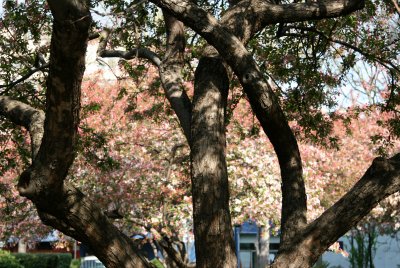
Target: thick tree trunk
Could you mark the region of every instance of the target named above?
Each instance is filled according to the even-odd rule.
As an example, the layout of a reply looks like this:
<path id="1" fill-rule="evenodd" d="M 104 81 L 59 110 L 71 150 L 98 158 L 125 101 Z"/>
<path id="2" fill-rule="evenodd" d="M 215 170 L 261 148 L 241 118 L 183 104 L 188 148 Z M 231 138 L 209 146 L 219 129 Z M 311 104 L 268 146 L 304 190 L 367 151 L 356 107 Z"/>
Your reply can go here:
<path id="1" fill-rule="evenodd" d="M 203 57 L 200 61 L 195 74 L 195 91 L 193 101 L 191 143 L 191 166 L 194 227 L 196 254 L 196 264 L 197 268 L 226 267 L 236 267 L 237 259 L 236 259 L 232 227 L 229 208 L 229 188 L 225 155 L 226 151 L 225 120 L 225 114 L 228 91 L 228 77 L 220 59 L 213 57 Z M 210 73 L 215 74 L 210 77 Z"/>
<path id="2" fill-rule="evenodd" d="M 103 213 L 77 190 L 63 182 L 73 160 L 78 120 L 80 85 L 84 68 L 84 56 L 90 17 L 86 5 L 78 1 L 49 1 L 55 20 L 52 41 L 50 69 L 48 82 L 46 119 L 43 140 L 31 167 L 20 176 L 19 192 L 33 200 L 43 221 L 92 246 L 98 257 L 109 267 L 144 267 L 145 263 L 137 254 L 129 239 L 118 231 L 108 220 Z M 380 200 L 400 189 L 400 156 L 389 159 L 377 159 L 351 191 L 316 220 L 305 228 L 305 199 L 301 171 L 301 162 L 297 147 L 276 98 L 252 59 L 241 43 L 216 22 L 211 16 L 183 1 L 152 1 L 159 4 L 187 23 L 216 47 L 225 61 L 229 63 L 239 78 L 261 123 L 270 137 L 278 154 L 282 172 L 284 199 L 282 218 L 285 244 L 272 267 L 310 267 L 327 248 L 371 210 Z M 224 118 L 228 80 L 220 58 L 206 57 L 201 60 L 196 75 L 194 107 L 191 130 L 193 199 L 197 257 L 198 267 L 235 267 L 236 263 L 228 204 L 229 194 L 225 156 L 225 139 Z M 250 37 L 260 25 L 277 22 L 286 22 L 337 16 L 361 8 L 363 1 L 330 1 L 306 4 L 273 5 L 254 0 L 243 0 L 228 13 L 233 18 L 238 7 L 242 10 L 250 5 L 254 10 L 241 18 L 243 31 L 236 35 L 242 38 Z M 33 119 L 33 115 L 40 117 L 40 113 L 22 108 L 27 114 L 12 114 L 18 108 L 0 111 L 10 117 L 30 128 L 23 116 L 31 117 L 29 122 L 37 122 L 41 118 Z M 256 13 L 266 18 L 251 29 L 245 25 L 253 19 Z M 0 98 L 0 108 L 10 104 L 10 100 Z M 226 22 L 234 33 L 239 24 L 231 25 L 228 17 Z M 34 156 L 38 146 L 32 147 Z M 176 74 L 176 68 L 171 71 Z"/>
<path id="3" fill-rule="evenodd" d="M 181 1 L 177 2 L 165 0 L 153 0 L 154 3 L 167 10 L 184 22 L 202 36 L 212 45 L 216 48 L 224 60 L 230 65 L 241 82 L 245 92 L 249 97 L 253 110 L 271 141 L 278 156 L 282 177 L 282 240 L 281 248 L 284 248 L 290 240 L 294 236 L 306 226 L 306 199 L 301 160 L 296 140 L 287 123 L 276 97 L 268 84 L 263 77 L 251 56 L 237 38 L 241 39 L 245 43 L 256 33 L 267 25 L 285 22 L 291 22 L 340 16 L 354 11 L 363 7 L 363 1 L 327 1 L 316 3 L 298 3 L 283 5 L 277 5 L 267 1 L 253 0 L 241 1 L 228 10 L 221 20 L 223 24 L 219 24 L 215 18 L 189 1 Z M 226 29 L 232 31 L 227 33 Z"/>
<path id="4" fill-rule="evenodd" d="M 353 226 L 373 208 L 379 200 L 399 190 L 399 156 L 388 161 L 380 159 L 374 163 L 357 185 L 337 203 L 324 213 L 321 217 L 305 228 L 305 211 L 304 204 L 299 205 L 292 203 L 286 208 L 291 216 L 300 216 L 292 223 L 286 218 L 287 226 L 285 239 L 275 262 L 271 267 L 310 267 L 326 249 L 342 235 Z M 186 23 L 202 36 L 215 47 L 223 58 L 233 69 L 250 99 L 254 110 L 259 109 L 266 112 L 265 117 L 259 119 L 263 125 L 263 119 L 267 126 L 267 130 L 283 147 L 290 139 L 294 139 L 293 134 L 280 136 L 280 130 L 290 134 L 290 129 L 287 125 L 277 100 L 251 56 L 237 38 L 231 34 L 209 14 L 186 1 L 182 1 L 178 4 L 172 1 L 152 1 L 165 8 L 171 10 L 173 14 Z M 292 181 L 290 173 L 287 178 L 282 174 L 283 183 L 294 190 L 294 194 L 288 191 L 288 198 L 292 197 L 296 200 L 305 200 L 305 195 L 299 186 L 304 187 L 304 183 L 296 179 Z M 288 153 L 287 166 L 281 166 L 284 170 L 297 169 L 296 165 L 300 162 L 296 157 L 290 156 L 294 151 Z M 321 15 L 329 17 L 329 1 L 315 8 L 326 9 Z M 362 7 L 362 1 L 354 1 L 349 4 L 353 10 Z M 284 157 L 286 148 L 275 148 L 278 155 L 282 152 Z M 340 3 L 334 9 L 333 15 L 340 13 L 337 8 L 344 3 Z M 380 182 L 377 174 L 383 176 L 384 180 Z M 278 126 L 279 130 L 275 130 L 273 126 Z"/>
<path id="5" fill-rule="evenodd" d="M 281 170 L 282 182 L 282 207 L 281 241 L 283 245 L 306 225 L 306 196 L 302 170 L 302 166 L 300 154 L 296 140 L 280 107 L 277 99 L 268 83 L 263 78 L 251 56 L 245 49 L 241 42 L 225 31 L 225 29 L 203 11 L 193 6 L 182 4 L 179 7 L 171 5 L 174 10 L 193 10 L 193 14 L 185 14 L 184 19 L 188 21 L 200 21 L 204 24 L 195 24 L 194 29 L 199 31 L 205 37 L 210 40 L 218 51 L 230 65 L 239 79 L 250 101 L 253 110 L 274 147 L 278 157 Z M 247 41 L 252 36 L 248 31 L 252 32 L 259 27 L 257 23 L 252 24 L 248 23 L 246 26 L 247 31 L 241 30 L 237 32 Z M 239 27 L 228 19 L 226 21 L 232 31 Z M 215 75 L 210 69 L 208 78 Z M 221 61 L 219 68 L 224 68 Z"/>
<path id="6" fill-rule="evenodd" d="M 128 268 L 145 267 L 149 267 L 144 258 L 138 255 L 138 250 L 127 236 L 120 232 L 104 214 L 99 207 L 96 206 L 94 202 L 86 197 L 77 189 L 64 183 L 64 191 L 48 197 L 48 203 L 39 202 L 35 202 L 39 215 L 43 222 L 88 245 L 93 251 L 96 256 L 109 268 L 116 268 L 123 267 Z"/>
<path id="7" fill-rule="evenodd" d="M 138 255 L 132 242 L 114 226 L 96 205 L 78 190 L 64 182 L 66 176 L 75 156 L 77 136 L 77 129 L 79 122 L 80 98 L 81 83 L 85 67 L 85 58 L 88 36 L 88 32 L 91 22 L 89 8 L 86 1 L 48 1 L 54 18 L 51 46 L 49 75 L 47 80 L 45 121 L 43 125 L 43 113 L 19 102 L 4 97 L 0 98 L 0 112 L 16 123 L 24 126 L 31 132 L 33 160 L 32 165 L 20 175 L 18 189 L 21 195 L 27 197 L 33 201 L 43 222 L 62 231 L 62 232 L 90 245 L 94 252 L 107 267 L 147 267 L 146 262 Z"/>

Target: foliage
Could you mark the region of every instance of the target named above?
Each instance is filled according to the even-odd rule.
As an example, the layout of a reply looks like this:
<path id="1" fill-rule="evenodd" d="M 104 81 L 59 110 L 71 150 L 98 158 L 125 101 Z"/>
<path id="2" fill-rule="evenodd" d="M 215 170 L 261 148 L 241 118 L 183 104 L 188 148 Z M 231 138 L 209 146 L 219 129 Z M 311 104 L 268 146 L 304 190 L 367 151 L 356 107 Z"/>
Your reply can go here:
<path id="1" fill-rule="evenodd" d="M 6 251 L 0 250 L 0 267 L 3 268 L 23 268 L 23 267 L 15 257 L 10 253 Z"/>
<path id="2" fill-rule="evenodd" d="M 163 264 L 159 261 L 161 260 L 155 259 L 154 259 L 149 262 L 156 268 L 164 268 Z"/>
<path id="3" fill-rule="evenodd" d="M 70 268 L 80 268 L 80 259 L 74 259 L 71 261 Z"/>
<path id="4" fill-rule="evenodd" d="M 334 123 L 332 132 L 339 140 L 338 149 L 328 149 L 309 142 L 300 143 L 308 196 L 309 220 L 314 219 L 346 193 L 349 188 L 359 179 L 372 160 L 379 152 L 383 145 L 385 152 L 389 155 L 399 150 L 400 142 L 394 139 L 392 145 L 375 143 L 369 138 L 372 133 L 387 135 L 389 130 L 376 122 L 390 118 L 391 114 L 381 113 L 377 110 L 358 112 L 349 109 L 345 111 L 338 111 L 337 113 L 348 117 L 350 121 L 338 121 Z M 228 167 L 231 183 L 231 199 L 232 213 L 237 222 L 242 222 L 248 217 L 256 219 L 261 224 L 266 224 L 270 219 L 279 225 L 280 198 L 280 189 L 279 168 L 273 149 L 265 135 L 261 133 L 253 134 L 253 129 L 259 127 L 252 114 L 248 112 L 250 108 L 245 102 L 240 102 L 237 106 L 231 124 L 228 128 Z M 399 229 L 397 218 L 399 200 L 396 195 L 384 200 L 367 218 L 376 223 L 378 222 L 387 227 L 387 231 L 394 231 Z M 299 127 L 293 123 L 294 128 Z"/>
<path id="5" fill-rule="evenodd" d="M 62 254 L 58 253 L 57 256 L 59 260 L 58 263 L 58 267 L 56 268 L 69 268 L 72 261 L 72 257 L 71 254 L 67 253 Z"/>
<path id="6" fill-rule="evenodd" d="M 378 233 L 375 225 L 369 223 L 369 224 L 364 225 L 362 230 L 358 229 L 355 229 L 351 231 L 350 239 L 349 260 L 351 268 L 375 268 L 373 261 L 377 246 L 377 241 Z"/>
<path id="7" fill-rule="evenodd" d="M 398 138 L 400 131 L 398 108 L 399 102 L 399 16 L 389 1 L 380 2 L 367 0 L 365 10 L 344 17 L 318 21 L 277 24 L 266 28 L 247 44 L 264 74 L 270 81 L 295 134 L 299 138 L 307 190 L 309 220 L 314 219 L 341 197 L 362 175 L 367 166 L 376 155 L 389 155 L 399 150 Z M 102 59 L 102 65 L 89 62 L 83 86 L 78 152 L 67 179 L 87 194 L 105 211 L 115 212 L 119 218 L 114 223 L 128 234 L 142 231 L 144 226 L 151 224 L 164 233 L 182 236 L 192 229 L 191 212 L 189 149 L 170 106 L 166 102 L 158 74 L 158 70 L 142 59 L 122 59 L 115 63 Z M 272 222 L 279 228 L 281 208 L 281 187 L 280 172 L 274 150 L 258 124 L 236 80 L 232 76 L 227 111 L 227 156 L 230 185 L 230 202 L 233 220 L 238 223 L 252 217 L 264 226 Z M 46 1 L 18 1 L 6 0 L 0 16 L 0 51 L 0 95 L 7 95 L 41 109 L 45 107 L 45 84 L 49 58 L 50 12 Z M 26 131 L 0 118 L 0 227 L 1 239 L 26 235 L 29 240 L 34 241 L 48 232 L 39 219 L 31 203 L 20 197 L 14 187 L 16 178 L 30 163 L 30 142 Z M 90 3 L 95 20 L 91 30 L 95 34 L 106 26 L 111 29 L 107 49 L 126 49 L 147 48 L 162 57 L 165 53 L 163 48 L 165 28 L 160 10 L 148 1 L 97 0 Z M 193 72 L 203 53 L 205 41 L 192 31 L 188 30 L 182 84 L 189 97 L 193 97 Z M 383 201 L 368 217 L 366 221 L 377 223 L 391 231 L 399 229 L 398 194 Z M 202 7 L 217 17 L 221 17 L 228 7 L 227 1 L 201 1 Z M 90 72 L 90 66 L 102 71 Z M 96 47 L 98 39 L 90 43 Z"/>
<path id="8" fill-rule="evenodd" d="M 396 29 L 399 24 L 399 17 L 390 3 L 381 5 L 376 1 L 367 1 L 366 8 L 343 18 L 331 19 L 319 21 L 292 23 L 277 26 L 265 29 L 251 44 L 261 67 L 276 85 L 278 94 L 280 94 L 285 111 L 291 120 L 295 120 L 302 130 L 298 132 L 303 138 L 327 146 L 335 146 L 335 140 L 330 140 L 333 122 L 338 119 L 335 113 L 327 113 L 323 111 L 335 111 L 339 105 L 350 106 L 360 102 L 382 105 L 382 110 L 393 110 L 397 119 L 397 114 L 395 101 L 399 85 L 400 71 L 398 67 L 399 33 Z M 380 74 L 372 76 L 373 80 L 368 81 L 366 77 L 377 69 Z M 387 99 L 387 93 L 392 94 L 393 100 Z M 391 109 L 388 101 L 394 103 Z"/>
<path id="9" fill-rule="evenodd" d="M 22 264 L 24 268 L 35 268 L 39 267 L 48 268 L 66 268 L 70 267 L 70 265 L 72 258 L 71 254 L 64 253 L 60 254 L 45 254 L 39 253 L 41 254 L 23 253 L 17 253 L 12 255 Z"/>
<path id="10" fill-rule="evenodd" d="M 83 85 L 83 97 L 80 149 L 72 169 L 70 180 L 90 195 L 106 210 L 118 209 L 124 218 L 115 223 L 128 233 L 141 232 L 141 226 L 149 224 L 156 226 L 164 226 L 163 231 L 170 233 L 176 233 L 180 238 L 191 229 L 191 200 L 188 177 L 188 148 L 182 145 L 185 141 L 176 125 L 174 117 L 157 113 L 148 113 L 155 103 L 160 102 L 160 95 L 143 92 L 125 82 L 107 82 L 101 78 L 106 74 L 96 73 L 87 75 Z M 280 218 L 280 172 L 273 149 L 265 135 L 255 130 L 260 129 L 245 100 L 240 100 L 232 112 L 232 118 L 228 126 L 228 149 L 227 154 L 228 168 L 231 190 L 231 208 L 234 222 L 239 223 L 251 218 L 264 225 L 272 221 L 278 229 Z M 381 114 L 378 110 L 371 110 L 363 112 L 349 110 L 336 112 L 350 120 L 335 122 L 332 132 L 339 139 L 339 149 L 327 149 L 306 141 L 300 144 L 304 165 L 304 171 L 308 195 L 309 219 L 314 219 L 339 198 L 353 185 L 384 144 L 375 143 L 369 138 L 371 133 L 385 135 L 389 133 L 385 126 L 376 124 L 376 120 L 386 120 L 391 114 Z M 16 235 L 29 224 L 33 240 L 48 233 L 48 229 L 41 225 L 37 216 L 32 217 L 15 207 L 20 198 L 15 191 L 13 210 L 2 212 L 9 218 L 7 226 L 15 227 L 10 233 Z M 398 197 L 392 196 L 379 205 L 368 218 L 374 221 L 383 223 L 387 231 L 398 230 Z M 146 87 L 154 78 L 154 71 L 150 70 L 146 75 L 147 80 L 142 80 L 138 87 Z M 384 147 L 388 155 L 400 148 L 399 142 L 395 141 Z M 16 217 L 25 223 L 22 227 L 13 225 Z M 124 96 L 120 96 L 121 89 L 125 91 Z M 300 127 L 293 122 L 292 128 Z M 129 108 L 132 104 L 136 105 L 134 109 Z M 165 104 L 162 109 L 170 109 Z M 5 185 L 10 188 L 11 182 Z M 175 149 L 175 155 L 171 158 Z"/>

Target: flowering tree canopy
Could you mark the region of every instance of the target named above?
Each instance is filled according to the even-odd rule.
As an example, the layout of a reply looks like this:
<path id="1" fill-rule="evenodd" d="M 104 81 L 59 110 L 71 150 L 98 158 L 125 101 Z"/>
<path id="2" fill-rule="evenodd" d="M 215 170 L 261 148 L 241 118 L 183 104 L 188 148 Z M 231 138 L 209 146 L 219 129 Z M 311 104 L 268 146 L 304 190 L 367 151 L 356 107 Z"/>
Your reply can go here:
<path id="1" fill-rule="evenodd" d="M 126 234 L 136 226 L 157 222 L 163 227 L 160 232 L 171 235 L 182 227 L 181 220 L 191 216 L 196 244 L 197 267 L 237 267 L 231 223 L 252 216 L 264 222 L 271 220 L 280 225 L 281 243 L 277 257 L 271 267 L 310 267 L 326 249 L 364 217 L 380 202 L 399 191 L 400 155 L 388 156 L 398 152 L 398 91 L 399 11 L 396 4 L 353 0 L 305 2 L 245 0 L 239 1 L 178 1 L 170 0 L 132 1 L 11 1 L 5 1 L 1 16 L 0 61 L 0 101 L 2 158 L 1 210 L 34 219 L 33 204 L 42 222 L 89 245 L 107 267 L 145 267 L 149 265 Z M 88 41 L 98 45 L 96 57 L 103 67 L 114 69 L 115 83 L 106 83 L 85 61 Z M 396 197 L 385 201 L 394 208 L 386 211 L 377 218 L 388 219 L 396 215 Z M 168 253 L 178 267 L 187 265 L 176 254 Z M 118 69 L 112 68 L 107 58 L 118 58 Z M 375 78 L 368 81 L 369 70 L 379 70 Z M 10 186 L 19 173 L 16 191 Z M 33 201 L 28 205 L 16 193 Z M 114 224 L 110 219 L 123 217 Z"/>

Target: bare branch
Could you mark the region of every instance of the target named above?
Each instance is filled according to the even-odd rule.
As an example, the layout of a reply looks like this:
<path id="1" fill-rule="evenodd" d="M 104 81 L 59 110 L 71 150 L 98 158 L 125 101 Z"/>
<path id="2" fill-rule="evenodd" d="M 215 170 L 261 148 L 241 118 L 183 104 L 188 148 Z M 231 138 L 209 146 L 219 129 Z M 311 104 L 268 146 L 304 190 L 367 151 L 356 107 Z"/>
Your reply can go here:
<path id="1" fill-rule="evenodd" d="M 375 55 L 363 50 L 356 46 L 344 41 L 332 38 L 332 37 L 326 35 L 322 32 L 314 28 L 306 27 L 301 27 L 297 26 L 295 27 L 288 27 L 288 29 L 297 29 L 310 32 L 315 33 L 319 35 L 328 41 L 338 44 L 351 49 L 360 54 L 366 58 L 375 61 L 380 64 L 384 67 L 389 70 L 393 69 L 398 73 L 400 74 L 400 68 L 396 65 L 391 62 L 384 59 L 376 55 Z M 306 37 L 308 37 L 306 35 L 302 35 L 296 34 L 286 33 L 285 36 Z"/>
<path id="2" fill-rule="evenodd" d="M 10 89 L 20 83 L 23 82 L 29 78 L 34 74 L 39 71 L 41 71 L 48 68 L 49 66 L 49 64 L 47 63 L 45 64 L 44 64 L 39 67 L 29 70 L 26 74 L 22 76 L 18 79 L 8 84 L 2 85 L 0 85 L 0 88 L 5 88 L 0 94 L 2 95 L 6 94 L 9 90 Z"/>
<path id="3" fill-rule="evenodd" d="M 144 48 L 136 48 L 129 51 L 115 50 L 106 50 L 107 45 L 110 33 L 110 29 L 104 29 L 100 35 L 100 41 L 97 53 L 98 56 L 103 58 L 110 57 L 117 57 L 129 60 L 136 58 L 142 58 L 148 60 L 156 66 L 160 67 L 161 63 L 161 59 L 157 55 L 157 54 L 148 49 Z"/>
<path id="4" fill-rule="evenodd" d="M 158 67 L 161 63 L 160 59 L 155 53 L 148 49 L 144 48 L 137 48 L 129 51 L 113 50 L 105 50 L 100 53 L 99 56 L 106 58 L 107 57 L 117 57 L 129 60 L 136 58 L 140 58 L 149 60 L 152 63 Z"/>
<path id="5" fill-rule="evenodd" d="M 23 82 L 28 79 L 37 72 L 42 71 L 48 68 L 49 68 L 49 63 L 46 63 L 42 55 L 38 55 L 39 59 L 39 61 L 41 65 L 37 67 L 30 70 L 25 74 L 18 79 L 8 84 L 2 85 L 0 85 L 0 89 L 5 88 L 4 90 L 0 92 L 0 96 L 8 93 L 11 88 L 22 82 Z M 92 40 L 97 38 L 101 35 L 98 33 L 91 33 L 89 36 L 89 40 Z"/>

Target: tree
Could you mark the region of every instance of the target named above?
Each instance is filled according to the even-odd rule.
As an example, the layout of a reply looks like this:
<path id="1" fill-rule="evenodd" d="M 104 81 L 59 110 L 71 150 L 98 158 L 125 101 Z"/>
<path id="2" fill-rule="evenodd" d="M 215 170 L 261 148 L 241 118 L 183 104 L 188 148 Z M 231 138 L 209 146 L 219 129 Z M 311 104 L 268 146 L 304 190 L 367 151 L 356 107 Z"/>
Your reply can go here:
<path id="1" fill-rule="evenodd" d="M 101 33 L 99 56 L 117 56 L 127 59 L 135 57 L 146 58 L 157 66 L 165 94 L 177 116 L 190 148 L 190 160 L 194 227 L 198 267 L 236 267 L 236 262 L 229 205 L 228 173 L 226 163 L 226 129 L 228 97 L 230 82 L 239 82 L 262 128 L 271 142 L 279 162 L 282 188 L 281 243 L 278 256 L 271 267 L 310 267 L 328 247 L 366 215 L 380 201 L 399 190 L 399 155 L 389 158 L 376 158 L 366 172 L 352 189 L 314 221 L 307 223 L 307 202 L 301 157 L 295 134 L 287 120 L 296 120 L 303 136 L 326 145 L 335 145 L 335 139 L 329 136 L 333 119 L 338 118 L 337 113 L 324 114 L 322 107 L 334 108 L 333 94 L 324 85 L 332 88 L 344 81 L 342 76 L 355 64 L 354 54 L 340 51 L 344 47 L 360 53 L 367 61 L 384 65 L 391 80 L 383 108 L 393 110 L 394 115 L 388 122 L 395 135 L 398 131 L 396 113 L 399 68 L 395 64 L 398 48 L 398 33 L 388 36 L 390 32 L 384 30 L 375 40 L 369 39 L 383 23 L 370 25 L 369 19 L 385 12 L 393 18 L 397 18 L 394 9 L 387 5 L 361 1 L 329 1 L 279 4 L 255 0 L 232 1 L 195 4 L 189 1 L 150 1 L 162 9 L 167 34 L 165 55 L 162 60 L 151 50 L 137 46 L 139 41 L 147 42 L 156 48 L 161 40 L 147 38 L 153 33 L 157 34 L 159 13 L 155 7 L 141 2 L 104 1 L 105 7 L 110 7 L 122 26 L 112 34 L 121 36 L 128 51 L 107 50 L 107 44 L 114 41 L 107 30 Z M 46 80 L 45 113 L 35 88 L 28 83 L 17 95 L 20 99 L 33 102 L 31 106 L 7 96 L 0 96 L 0 111 L 4 117 L 28 130 L 31 138 L 32 164 L 22 172 L 18 182 L 18 192 L 33 201 L 43 222 L 91 246 L 98 257 L 109 267 L 145 267 L 146 263 L 128 237 L 118 230 L 96 204 L 65 179 L 75 156 L 77 148 L 81 88 L 87 40 L 98 35 L 89 35 L 92 26 L 90 8 L 99 5 L 101 1 L 48 1 L 48 5 L 40 1 L 30 1 L 20 5 L 13 1 L 5 1 L 8 17 L 2 23 L 10 33 L 2 45 L 13 43 L 15 53 L 5 57 L 6 63 L 2 71 L 7 83 L 3 95 L 12 93 L 10 88 L 19 82 L 12 79 L 13 72 L 24 66 L 20 62 L 36 63 L 36 69 L 29 69 L 26 75 L 49 68 Z M 185 40 L 183 23 L 207 41 L 194 75 L 194 92 L 191 100 L 181 84 L 183 77 L 180 71 L 184 62 Z M 38 47 L 35 60 L 26 56 L 30 47 L 15 38 L 15 33 L 26 34 L 36 42 L 40 39 L 40 26 L 21 21 L 34 19 L 45 23 L 50 19 L 49 9 L 53 18 L 49 63 L 42 59 L 43 54 Z M 342 58 L 341 66 L 332 69 L 332 61 L 322 61 L 325 55 Z M 266 71 L 280 87 L 274 89 L 262 71 Z M 365 7 L 365 12 L 340 18 Z M 20 22 L 23 27 L 7 25 L 14 20 Z M 381 51 L 372 49 L 382 48 L 389 44 L 391 49 Z M 399 21 L 385 23 L 388 29 Z M 137 26 L 143 26 L 142 38 Z M 245 46 L 255 51 L 254 57 Z M 200 53 L 196 46 L 191 53 Z M 255 41 L 257 35 L 264 43 Z M 201 42 L 196 35 L 193 40 Z M 276 41 L 276 36 L 284 39 Z M 355 46 L 361 40 L 361 46 Z"/>

